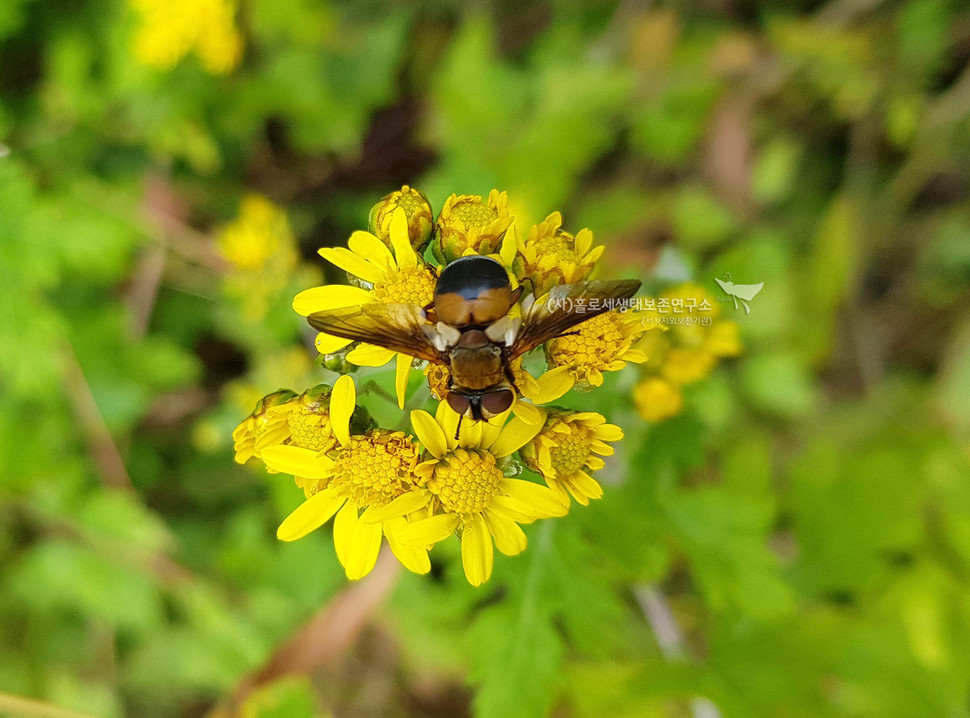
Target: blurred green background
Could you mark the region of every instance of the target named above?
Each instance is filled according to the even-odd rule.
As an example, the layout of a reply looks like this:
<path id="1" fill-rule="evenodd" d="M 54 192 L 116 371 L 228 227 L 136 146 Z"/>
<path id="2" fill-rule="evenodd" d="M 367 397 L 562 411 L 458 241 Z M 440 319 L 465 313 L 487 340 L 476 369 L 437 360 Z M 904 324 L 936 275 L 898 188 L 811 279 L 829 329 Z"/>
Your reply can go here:
<path id="1" fill-rule="evenodd" d="M 301 0 L 4 0 L 0 7 L 0 493 L 0 716 L 530 716 L 641 718 L 950 718 L 970 715 L 970 10 L 958 0 L 623 2 L 360 3 Z M 314 253 L 364 227 L 370 205 L 405 182 L 425 191 L 437 209 L 449 194 L 507 190 L 520 230 L 560 208 L 570 231 L 589 226 L 608 248 L 600 276 L 639 276 L 655 291 L 691 279 L 716 294 L 715 275 L 765 285 L 747 313 L 720 305 L 740 325 L 743 353 L 685 389 L 683 411 L 664 422 L 644 422 L 631 399 L 638 369 L 611 374 L 606 389 L 571 399 L 625 427 L 618 455 L 600 474 L 606 496 L 565 518 L 529 528 L 530 547 L 516 559 L 498 558 L 492 580 L 479 590 L 466 585 L 454 545 L 437 548 L 431 576 L 403 575 L 383 565 L 363 583 L 347 584 L 326 530 L 284 546 L 274 527 L 301 499 L 291 482 L 233 462 L 230 432 L 260 396 L 285 385 L 299 392 L 321 380 L 307 330 L 288 305 L 296 291 L 341 277 Z"/>

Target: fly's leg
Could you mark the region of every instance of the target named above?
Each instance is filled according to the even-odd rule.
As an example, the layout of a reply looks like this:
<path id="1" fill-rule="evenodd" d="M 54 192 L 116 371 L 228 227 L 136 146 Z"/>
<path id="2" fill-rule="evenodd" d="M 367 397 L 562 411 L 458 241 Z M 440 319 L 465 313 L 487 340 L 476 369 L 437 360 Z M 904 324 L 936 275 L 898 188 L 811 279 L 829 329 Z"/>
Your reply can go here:
<path id="1" fill-rule="evenodd" d="M 521 390 L 517 386 L 514 375 L 508 362 L 503 362 L 503 368 L 504 374 L 506 378 L 516 393 L 521 396 L 522 394 Z"/>

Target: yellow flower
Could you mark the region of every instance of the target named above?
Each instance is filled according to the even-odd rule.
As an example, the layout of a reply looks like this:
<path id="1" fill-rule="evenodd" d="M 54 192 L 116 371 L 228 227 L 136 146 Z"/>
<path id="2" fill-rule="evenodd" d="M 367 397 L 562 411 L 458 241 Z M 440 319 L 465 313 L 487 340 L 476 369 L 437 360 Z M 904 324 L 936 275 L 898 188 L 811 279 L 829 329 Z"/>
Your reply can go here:
<path id="1" fill-rule="evenodd" d="M 498 251 L 506 231 L 513 221 L 509 213 L 507 193 L 492 189 L 486 202 L 479 196 L 452 194 L 446 201 L 437 219 L 435 240 L 432 244 L 432 252 L 438 263 L 445 264 L 461 257 L 469 250 L 477 254 L 488 255 Z"/>
<path id="2" fill-rule="evenodd" d="M 595 454 L 612 455 L 615 450 L 605 442 L 620 440 L 624 435 L 618 426 L 606 423 L 605 417 L 595 412 L 580 412 L 569 410 L 553 410 L 549 414 L 541 431 L 521 451 L 522 458 L 531 469 L 541 474 L 549 486 L 559 494 L 564 501 L 568 501 L 567 491 L 581 505 L 588 505 L 590 499 L 602 497 L 602 488 L 585 470 L 599 470 L 605 463 Z"/>
<path id="3" fill-rule="evenodd" d="M 431 206 L 424 193 L 405 185 L 401 189 L 385 196 L 372 207 L 369 218 L 369 230 L 388 246 L 392 246 L 389 235 L 391 220 L 395 210 L 399 207 L 403 209 L 407 218 L 409 240 L 414 251 L 420 254 L 430 240 L 434 224 L 434 218 Z"/>
<path id="4" fill-rule="evenodd" d="M 294 391 L 281 389 L 260 399 L 251 415 L 238 425 L 232 435 L 234 441 L 235 461 L 240 464 L 244 464 L 256 454 L 257 443 L 269 432 L 277 430 L 280 424 L 285 423 L 285 416 L 272 412 L 272 408 L 286 403 L 297 397 Z"/>
<path id="5" fill-rule="evenodd" d="M 409 241 L 407 219 L 404 209 L 399 207 L 394 210 L 389 226 L 389 235 L 393 252 L 374 234 L 361 231 L 354 232 L 348 241 L 349 248 L 322 248 L 320 254 L 355 278 L 359 286 L 333 285 L 312 288 L 299 293 L 293 301 L 293 308 L 299 315 L 308 316 L 316 312 L 360 305 L 373 302 L 413 304 L 422 307 L 432 302 L 437 275 L 414 251 Z M 403 408 L 407 379 L 412 363 L 412 357 L 370 344 L 362 343 L 348 353 L 346 359 L 357 366 L 383 366 L 397 354 L 396 388 L 400 407 Z M 316 338 L 317 349 L 322 354 L 331 354 L 350 344 L 352 340 L 321 333 Z"/>
<path id="6" fill-rule="evenodd" d="M 262 196 L 249 194 L 241 203 L 238 218 L 223 228 L 216 241 L 219 252 L 229 262 L 230 270 L 225 279 L 228 292 L 242 299 L 245 315 L 254 320 L 264 316 L 272 299 L 287 286 L 290 275 L 298 263 L 295 238 L 284 211 Z"/>
<path id="7" fill-rule="evenodd" d="M 285 254 L 288 266 L 296 263 L 295 240 L 285 212 L 261 195 L 250 194 L 241 201 L 238 218 L 223 229 L 217 240 L 217 247 L 224 258 L 237 270 L 261 270 L 275 257 Z M 277 272 L 288 272 L 293 266 L 273 267 Z"/>
<path id="8" fill-rule="evenodd" d="M 381 521 L 362 521 L 360 512 L 369 509 L 382 509 L 400 497 L 410 497 L 413 505 L 426 503 L 424 495 L 418 492 L 418 477 L 415 472 L 418 462 L 418 446 L 402 432 L 376 428 L 357 435 L 350 435 L 350 422 L 356 402 L 354 383 L 348 375 L 338 378 L 331 393 L 329 413 L 332 430 L 340 445 L 331 457 L 322 452 L 290 445 L 264 447 L 261 456 L 270 468 L 315 482 L 308 498 L 281 523 L 276 534 L 281 540 L 292 541 L 303 537 L 336 515 L 333 528 L 336 553 L 349 579 L 356 580 L 368 574 L 376 562 L 382 536 L 386 537 L 393 552 L 408 569 L 417 573 L 425 573 L 431 568 L 426 549 L 402 543 L 398 536 L 408 523 L 403 511 Z"/>
<path id="9" fill-rule="evenodd" d="M 683 406 L 683 399 L 682 392 L 679 386 L 659 377 L 648 377 L 639 382 L 633 389 L 633 399 L 640 416 L 647 421 L 658 423 L 680 413 Z"/>
<path id="10" fill-rule="evenodd" d="M 568 507 L 548 488 L 532 482 L 504 477 L 501 461 L 526 444 L 541 429 L 541 424 L 529 424 L 516 417 L 505 423 L 508 413 L 490 422 L 462 422 L 458 433 L 459 416 L 442 401 L 435 417 L 421 410 L 411 412 L 412 427 L 431 457 L 417 466 L 416 471 L 424 483 L 424 507 L 431 515 L 427 518 L 413 522 L 401 531 L 400 539 L 408 544 L 428 548 L 457 532 L 461 539 L 462 562 L 467 580 L 473 585 L 482 585 L 491 575 L 494 548 L 509 556 L 519 554 L 526 546 L 526 536 L 518 525 L 540 518 L 565 515 Z M 376 521 L 405 512 L 412 512 L 421 505 L 409 497 L 389 505 L 383 510 L 368 511 L 362 519 Z"/>
<path id="11" fill-rule="evenodd" d="M 515 244 L 515 256 L 512 262 L 512 267 L 517 277 L 531 288 L 534 296 L 540 296 L 556 286 L 584 281 L 588 278 L 595 264 L 605 249 L 602 245 L 593 248 L 593 233 L 588 229 L 583 229 L 575 236 L 561 230 L 562 218 L 561 213 L 553 212 L 541 223 L 532 227 L 527 238 L 523 240 L 514 226 L 507 234 L 505 242 Z M 503 246 L 503 256 L 510 251 Z"/>
<path id="12" fill-rule="evenodd" d="M 134 56 L 143 64 L 160 69 L 170 69 L 190 52 L 194 51 L 207 71 L 213 74 L 227 74 L 235 68 L 242 56 L 243 42 L 234 20 L 238 7 L 238 0 L 129 0 L 138 17 L 138 24 L 133 41 Z"/>
<path id="13" fill-rule="evenodd" d="M 674 385 L 685 385 L 701 380 L 712 371 L 720 357 L 736 356 L 741 350 L 736 322 L 718 320 L 719 306 L 712 294 L 696 284 L 687 283 L 662 292 L 656 307 L 643 312 L 649 321 L 670 328 L 663 334 L 650 334 L 637 346 L 648 355 L 647 367 Z M 690 318 L 690 323 L 680 322 L 681 318 Z"/>
<path id="14" fill-rule="evenodd" d="M 547 357 L 553 367 L 567 367 L 573 383 L 583 386 L 600 386 L 603 381 L 603 372 L 621 370 L 627 362 L 640 363 L 646 360 L 646 354 L 631 347 L 647 330 L 656 325 L 644 324 L 642 316 L 634 312 L 614 311 L 606 312 L 580 324 L 571 332 L 550 341 L 546 346 Z"/>

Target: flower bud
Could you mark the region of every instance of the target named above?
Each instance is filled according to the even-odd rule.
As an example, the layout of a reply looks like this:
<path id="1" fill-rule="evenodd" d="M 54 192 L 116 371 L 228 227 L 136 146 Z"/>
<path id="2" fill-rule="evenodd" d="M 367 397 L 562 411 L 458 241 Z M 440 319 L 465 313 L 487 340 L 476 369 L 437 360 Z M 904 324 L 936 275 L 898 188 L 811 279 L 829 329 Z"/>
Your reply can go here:
<path id="1" fill-rule="evenodd" d="M 368 222 L 370 231 L 390 247 L 391 243 L 389 236 L 391 218 L 398 207 L 403 209 L 407 218 L 409 240 L 414 251 L 420 255 L 431 238 L 433 226 L 433 213 L 430 203 L 422 192 L 405 185 L 401 189 L 385 196 L 371 208 Z"/>
<path id="2" fill-rule="evenodd" d="M 509 213 L 507 193 L 492 189 L 486 202 L 478 195 L 451 195 L 446 201 L 437 219 L 435 240 L 432 244 L 432 251 L 437 261 L 445 264 L 461 257 L 469 250 L 475 253 L 485 255 L 497 252 L 506 231 L 513 221 Z"/>
<path id="3" fill-rule="evenodd" d="M 593 235 L 589 229 L 583 229 L 575 236 L 561 230 L 562 218 L 560 212 L 553 212 L 541 223 L 532 227 L 527 238 L 516 237 L 517 251 L 511 267 L 516 275 L 538 298 L 557 285 L 577 283 L 586 280 L 603 251 L 603 246 L 593 247 Z"/>

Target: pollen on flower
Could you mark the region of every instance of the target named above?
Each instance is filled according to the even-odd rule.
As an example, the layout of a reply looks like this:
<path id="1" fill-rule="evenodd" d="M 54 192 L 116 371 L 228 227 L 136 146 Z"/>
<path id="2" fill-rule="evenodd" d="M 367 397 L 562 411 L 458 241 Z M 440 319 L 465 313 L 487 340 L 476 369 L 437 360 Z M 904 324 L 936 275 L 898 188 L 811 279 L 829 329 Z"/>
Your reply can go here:
<path id="1" fill-rule="evenodd" d="M 466 228 L 475 227 L 486 227 L 498 216 L 495 210 L 479 202 L 463 202 L 455 205 L 452 209 L 451 216 L 463 223 Z"/>
<path id="2" fill-rule="evenodd" d="M 423 307 L 433 300 L 436 280 L 436 275 L 426 267 L 420 265 L 414 269 L 394 270 L 389 270 L 383 280 L 375 284 L 373 288 L 373 293 L 376 300 L 383 303 L 397 303 L 412 304 Z"/>
<path id="3" fill-rule="evenodd" d="M 437 496 L 446 511 L 464 514 L 480 512 L 488 505 L 504 474 L 497 466 L 495 456 L 488 452 L 458 448 L 437 465 L 432 476 L 427 483 L 428 489 Z"/>
<path id="4" fill-rule="evenodd" d="M 574 333 L 549 341 L 547 353 L 554 366 L 568 366 L 576 381 L 588 381 L 594 385 L 602 383 L 601 371 L 616 371 L 625 365 L 626 355 L 632 344 L 644 331 L 638 320 L 631 320 L 629 315 L 614 311 L 602 314 L 579 325 Z"/>
<path id="5" fill-rule="evenodd" d="M 485 202 L 479 195 L 452 195 L 447 199 L 438 216 L 436 224 L 436 238 L 432 245 L 432 252 L 437 260 L 442 263 L 453 261 L 470 249 L 478 254 L 488 254 L 498 249 L 502 239 L 513 220 L 509 213 L 507 194 L 493 189 Z"/>
<path id="6" fill-rule="evenodd" d="M 328 414 L 322 414 L 303 404 L 299 408 L 289 413 L 287 417 L 287 425 L 290 430 L 292 445 L 317 451 L 325 451 L 335 446 L 336 440 L 333 434 Z"/>
<path id="7" fill-rule="evenodd" d="M 379 429 L 368 431 L 365 435 L 351 437 L 350 445 L 342 449 L 336 457 L 330 486 L 340 486 L 341 492 L 360 506 L 382 506 L 415 487 L 414 471 L 418 458 L 414 443 L 401 432 Z"/>
<path id="8" fill-rule="evenodd" d="M 441 400 L 447 396 L 448 392 L 448 385 L 450 377 L 450 370 L 443 364 L 429 363 L 425 369 L 425 375 L 427 379 L 429 388 L 432 394 L 436 399 Z"/>
<path id="9" fill-rule="evenodd" d="M 557 445 L 550 448 L 550 458 L 552 466 L 557 475 L 563 476 L 571 474 L 583 468 L 590 455 L 591 447 L 592 431 L 583 425 L 574 425 L 572 432 L 559 435 Z"/>

